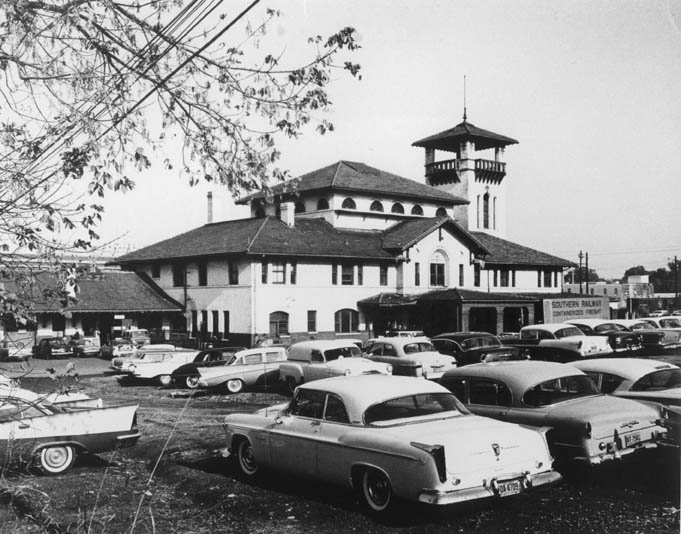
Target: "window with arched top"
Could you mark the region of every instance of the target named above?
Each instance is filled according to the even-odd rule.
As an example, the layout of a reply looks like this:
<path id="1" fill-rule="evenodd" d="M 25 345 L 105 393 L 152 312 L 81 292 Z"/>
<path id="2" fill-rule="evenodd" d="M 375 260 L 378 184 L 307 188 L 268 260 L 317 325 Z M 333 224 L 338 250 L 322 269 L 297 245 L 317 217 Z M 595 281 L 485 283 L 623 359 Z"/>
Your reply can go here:
<path id="1" fill-rule="evenodd" d="M 266 214 L 264 207 L 260 206 L 258 206 L 255 210 L 255 218 L 263 218 L 267 215 Z"/>
<path id="2" fill-rule="evenodd" d="M 298 201 L 295 205 L 295 212 L 296 214 L 301 213 L 305 213 L 305 206 L 303 202 L 302 201 Z"/>
<path id="3" fill-rule="evenodd" d="M 325 210 L 329 209 L 329 203 L 327 199 L 323 198 L 322 198 L 318 200 L 317 206 L 317 210 Z"/>
<path id="4" fill-rule="evenodd" d="M 289 335 L 289 314 L 285 312 L 281 311 L 277 311 L 270 314 L 269 318 L 270 336 L 273 337 L 279 337 L 282 335 Z"/>
<path id="5" fill-rule="evenodd" d="M 370 207 L 370 211 L 380 212 L 384 212 L 384 208 L 381 202 L 377 200 L 375 200 L 371 203 Z"/>
<path id="6" fill-rule="evenodd" d="M 476 202 L 476 227 L 480 229 L 481 223 L 481 200 L 480 195 L 477 195 Z"/>
<path id="7" fill-rule="evenodd" d="M 496 226 L 497 218 L 497 197 L 493 197 L 492 214 L 492 228 L 496 230 L 497 224 Z"/>
<path id="8" fill-rule="evenodd" d="M 489 227 L 490 216 L 489 203 L 489 193 L 485 193 L 483 196 L 483 228 L 488 229 Z"/>
<path id="9" fill-rule="evenodd" d="M 445 217 L 447 216 L 447 212 L 445 208 L 441 207 L 436 210 L 436 217 Z"/>
<path id="10" fill-rule="evenodd" d="M 397 202 L 393 204 L 391 209 L 391 213 L 400 214 L 404 214 L 404 208 L 402 204 Z"/>
<path id="11" fill-rule="evenodd" d="M 429 282 L 431 287 L 446 287 L 446 278 L 448 259 L 443 250 L 436 250 L 431 256 L 429 260 L 430 276 Z"/>
<path id="12" fill-rule="evenodd" d="M 414 205 L 411 210 L 411 214 L 414 215 L 423 216 L 424 212 L 423 213 L 423 209 L 420 205 L 416 204 L 418 205 Z"/>
<path id="13" fill-rule="evenodd" d="M 344 333 L 359 332 L 359 314 L 356 310 L 350 309 L 343 309 L 336 311 L 334 315 L 335 333 Z"/>
<path id="14" fill-rule="evenodd" d="M 342 208 L 345 209 L 356 209 L 356 204 L 354 200 L 352 198 L 348 197 L 343 200 L 342 204 Z"/>

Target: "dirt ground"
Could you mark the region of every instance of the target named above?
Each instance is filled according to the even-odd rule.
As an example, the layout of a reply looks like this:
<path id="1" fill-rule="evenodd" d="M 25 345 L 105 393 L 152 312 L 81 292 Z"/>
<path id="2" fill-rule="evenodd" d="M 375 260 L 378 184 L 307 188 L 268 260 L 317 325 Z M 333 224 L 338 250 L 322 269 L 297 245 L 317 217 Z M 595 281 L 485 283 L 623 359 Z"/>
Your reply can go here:
<path id="1" fill-rule="evenodd" d="M 0 533 L 158 533 L 213 534 L 239 532 L 265 533 L 336 532 L 391 533 L 481 532 L 490 533 L 544 532 L 559 533 L 679 533 L 679 451 L 652 451 L 592 470 L 566 470 L 564 482 L 551 488 L 506 499 L 437 508 L 407 504 L 382 519 L 369 514 L 352 493 L 342 488 L 328 487 L 272 472 L 254 482 L 242 480 L 226 455 L 222 421 L 227 413 L 253 410 L 288 400 L 283 393 L 272 391 L 245 392 L 235 395 L 210 395 L 141 384 L 122 386 L 114 377 L 96 374 L 97 370 L 70 383 L 80 390 L 111 403 L 139 403 L 138 422 L 142 437 L 135 447 L 101 455 L 79 458 L 75 466 L 64 475 L 51 477 L 38 476 L 23 472 L 6 474 L 0 481 Z M 21 380 L 25 388 L 48 392 L 55 382 L 36 373 Z"/>

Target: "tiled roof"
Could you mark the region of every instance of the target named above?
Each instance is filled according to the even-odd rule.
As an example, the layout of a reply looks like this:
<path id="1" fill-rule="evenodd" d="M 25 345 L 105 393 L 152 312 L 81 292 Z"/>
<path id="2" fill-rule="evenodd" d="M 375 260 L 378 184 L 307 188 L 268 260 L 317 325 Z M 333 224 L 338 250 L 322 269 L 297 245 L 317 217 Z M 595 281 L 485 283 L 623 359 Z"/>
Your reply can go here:
<path id="1" fill-rule="evenodd" d="M 474 142 L 476 150 L 483 150 L 495 147 L 503 147 L 512 144 L 518 144 L 517 140 L 486 130 L 479 128 L 464 120 L 463 122 L 447 130 L 427 137 L 413 143 L 412 146 L 431 148 L 448 151 L 457 151 L 460 143 L 465 140 L 470 140 Z"/>
<path id="2" fill-rule="evenodd" d="M 66 309 L 71 312 L 112 312 L 116 313 L 135 312 L 157 312 L 162 311 L 173 312 L 182 310 L 181 304 L 168 297 L 154 282 L 144 275 L 132 272 L 118 271 L 109 271 L 96 274 L 84 275 L 77 280 L 77 301 L 70 301 Z M 25 292 L 19 295 L 33 303 L 32 310 L 36 312 L 55 312 L 61 310 L 64 305 L 56 298 L 46 300 L 43 296 L 43 290 L 57 289 L 57 279 L 55 275 L 43 272 L 36 275 L 35 286 L 30 294 Z M 11 288 L 16 291 L 17 287 Z"/>
<path id="3" fill-rule="evenodd" d="M 266 217 L 258 219 L 247 219 L 209 224 L 117 258 L 116 263 L 122 264 L 165 259 L 173 259 L 230 254 L 246 254 L 354 258 L 389 259 L 394 257 L 381 247 L 382 234 L 378 231 L 368 231 L 337 229 L 323 219 L 296 219 L 294 227 L 290 227 L 275 217 Z"/>
<path id="4" fill-rule="evenodd" d="M 568 267 L 575 266 L 574 262 L 558 257 L 494 236 L 481 232 L 471 232 L 476 239 L 489 251 L 489 255 L 484 258 L 485 264 L 543 266 Z"/>
<path id="5" fill-rule="evenodd" d="M 467 204 L 467 200 L 424 184 L 357 162 L 350 162 L 342 160 L 329 166 L 310 172 L 290 181 L 271 187 L 271 194 L 276 195 L 328 189 L 332 190 L 363 193 L 398 198 L 435 201 L 447 205 L 454 205 Z M 263 192 L 259 192 L 240 199 L 237 204 L 246 204 L 256 198 L 263 198 L 267 194 Z"/>
<path id="6" fill-rule="evenodd" d="M 401 222 L 391 227 L 384 232 L 383 247 L 390 250 L 405 250 L 419 241 L 439 227 L 446 227 L 451 230 L 453 234 L 460 238 L 477 253 L 485 254 L 489 251 L 469 232 L 452 219 L 448 217 L 436 218 L 414 219 Z"/>

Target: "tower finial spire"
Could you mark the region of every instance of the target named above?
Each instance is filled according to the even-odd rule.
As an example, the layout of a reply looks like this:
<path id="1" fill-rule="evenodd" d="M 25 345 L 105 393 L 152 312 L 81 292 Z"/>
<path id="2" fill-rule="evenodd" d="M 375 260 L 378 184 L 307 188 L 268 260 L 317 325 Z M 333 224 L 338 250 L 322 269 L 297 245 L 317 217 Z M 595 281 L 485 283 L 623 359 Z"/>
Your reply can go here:
<path id="1" fill-rule="evenodd" d="M 464 104 L 463 121 L 466 122 L 467 118 L 466 98 L 466 76 L 465 74 L 463 78 L 463 82 L 464 88 L 463 86 L 464 92 Z"/>

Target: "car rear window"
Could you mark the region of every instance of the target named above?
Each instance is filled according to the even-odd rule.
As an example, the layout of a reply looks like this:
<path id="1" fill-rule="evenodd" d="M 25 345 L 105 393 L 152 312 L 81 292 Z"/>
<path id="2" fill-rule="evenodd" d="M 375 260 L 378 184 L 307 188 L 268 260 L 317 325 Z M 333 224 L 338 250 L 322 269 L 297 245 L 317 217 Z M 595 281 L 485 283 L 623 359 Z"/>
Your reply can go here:
<path id="1" fill-rule="evenodd" d="M 431 343 L 423 342 L 419 342 L 417 343 L 411 343 L 404 345 L 403 349 L 405 354 L 410 354 L 424 352 L 436 352 L 436 350 Z"/>
<path id="2" fill-rule="evenodd" d="M 681 369 L 665 369 L 652 372 L 644 376 L 632 385 L 631 391 L 651 391 L 668 389 L 681 387 Z"/>
<path id="3" fill-rule="evenodd" d="M 388 400 L 372 406 L 365 411 L 364 420 L 366 424 L 379 425 L 398 421 L 403 423 L 419 419 L 425 416 L 439 415 L 446 416 L 456 416 L 469 413 L 467 409 L 458 401 L 454 395 L 448 392 L 438 392 L 436 393 L 427 393 L 404 396 Z"/>
<path id="4" fill-rule="evenodd" d="M 577 398 L 602 394 L 601 392 L 589 377 L 584 375 L 574 375 L 576 376 L 561 377 L 543 382 L 527 390 L 523 396 L 523 403 L 528 406 L 535 407 L 550 405 Z"/>
<path id="5" fill-rule="evenodd" d="M 331 349 L 324 351 L 325 360 L 330 361 L 335 360 L 342 356 L 343 357 L 358 357 L 362 355 L 361 350 L 357 346 L 353 344 L 353 345 L 344 347 L 340 347 Z"/>

